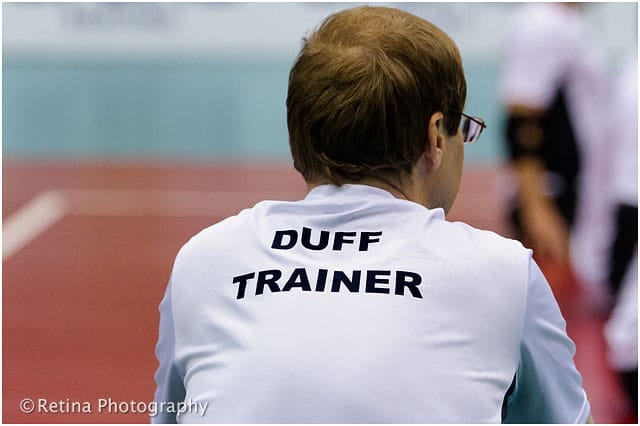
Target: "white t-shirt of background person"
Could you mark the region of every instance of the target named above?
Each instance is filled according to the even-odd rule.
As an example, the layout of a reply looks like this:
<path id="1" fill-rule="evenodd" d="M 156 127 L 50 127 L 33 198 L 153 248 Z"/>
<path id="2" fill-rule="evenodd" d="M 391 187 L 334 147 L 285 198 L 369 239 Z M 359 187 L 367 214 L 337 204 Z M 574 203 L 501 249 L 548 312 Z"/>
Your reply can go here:
<path id="1" fill-rule="evenodd" d="M 611 237 L 612 213 L 610 209 L 609 193 L 611 144 L 606 142 L 612 137 L 602 119 L 609 116 L 610 81 L 604 66 L 604 61 L 596 42 L 586 27 L 579 8 L 557 3 L 535 3 L 522 6 L 514 18 L 509 36 L 505 46 L 499 81 L 499 90 L 504 105 L 520 105 L 543 110 L 550 107 L 560 89 L 564 89 L 567 111 L 569 115 L 580 155 L 581 167 L 578 179 L 578 194 L 575 220 L 571 237 L 571 253 L 572 263 L 580 280 L 595 297 L 603 297 L 608 267 L 608 257 L 606 247 Z"/>
<path id="2" fill-rule="evenodd" d="M 160 364 L 156 374 L 156 402 L 191 401 L 209 404 L 206 413 L 185 413 L 177 417 L 165 412 L 151 418 L 153 422 L 264 423 L 499 423 L 505 413 L 507 422 L 585 423 L 591 410 L 573 361 L 575 346 L 566 335 L 565 324 L 545 278 L 522 244 L 458 222 L 445 221 L 443 209 L 428 209 L 416 203 L 395 198 L 388 191 L 364 185 L 322 186 L 314 188 L 303 201 L 291 202 L 264 201 L 197 234 L 179 251 L 161 308 L 160 333 L 156 351 Z"/>
<path id="3" fill-rule="evenodd" d="M 622 72 L 615 87 L 613 101 L 610 110 L 612 127 L 610 140 L 611 144 L 609 148 L 613 153 L 611 189 L 613 203 L 634 206 L 638 206 L 638 77 L 637 56 L 627 63 Z"/>

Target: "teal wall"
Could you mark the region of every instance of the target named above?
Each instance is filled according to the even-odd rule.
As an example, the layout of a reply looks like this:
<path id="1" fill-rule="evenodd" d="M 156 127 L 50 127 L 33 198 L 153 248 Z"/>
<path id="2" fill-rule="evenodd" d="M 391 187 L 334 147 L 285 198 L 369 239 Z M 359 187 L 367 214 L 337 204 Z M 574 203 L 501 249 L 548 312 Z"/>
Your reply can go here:
<path id="1" fill-rule="evenodd" d="M 231 159 L 288 160 L 285 102 L 288 73 L 293 58 L 263 58 L 257 59 L 222 57 L 192 60 L 142 59 L 94 59 L 66 57 L 13 57 L 5 55 L 3 67 L 3 155 L 5 159 L 23 158 L 104 159 L 143 159 L 213 161 Z M 485 118 L 489 126 L 479 143 L 466 148 L 467 162 L 496 163 L 501 156 L 500 108 L 496 98 L 496 68 L 467 66 L 469 93 L 466 111 Z"/>
<path id="2" fill-rule="evenodd" d="M 327 15 L 355 4 L 318 2 L 304 3 L 6 3 L 2 3 L 3 89 L 3 158 L 120 159 L 210 161 L 242 160 L 289 161 L 285 108 L 287 76 L 302 40 Z M 483 117 L 489 125 L 480 142 L 465 148 L 468 163 L 498 163 L 502 157 L 502 113 L 496 90 L 497 73 L 514 14 L 523 4 L 498 2 L 407 2 L 389 4 L 423 17 L 444 29 L 459 44 L 468 80 L 467 113 Z M 594 49 L 606 51 L 606 62 L 612 72 L 629 51 L 637 50 L 637 3 L 592 3 L 581 9 L 587 26 L 593 31 Z"/>

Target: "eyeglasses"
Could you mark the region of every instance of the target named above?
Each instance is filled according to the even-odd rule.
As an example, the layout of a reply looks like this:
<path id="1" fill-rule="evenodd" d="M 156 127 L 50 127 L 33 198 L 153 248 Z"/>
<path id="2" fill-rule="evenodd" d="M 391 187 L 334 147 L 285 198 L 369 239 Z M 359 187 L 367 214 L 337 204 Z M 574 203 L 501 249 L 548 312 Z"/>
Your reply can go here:
<path id="1" fill-rule="evenodd" d="M 461 128 L 463 136 L 463 143 L 472 143 L 476 142 L 479 138 L 481 134 L 483 129 L 487 127 L 483 119 L 477 117 L 473 117 L 466 114 L 464 112 L 452 111 L 453 112 L 458 113 L 462 115 Z"/>

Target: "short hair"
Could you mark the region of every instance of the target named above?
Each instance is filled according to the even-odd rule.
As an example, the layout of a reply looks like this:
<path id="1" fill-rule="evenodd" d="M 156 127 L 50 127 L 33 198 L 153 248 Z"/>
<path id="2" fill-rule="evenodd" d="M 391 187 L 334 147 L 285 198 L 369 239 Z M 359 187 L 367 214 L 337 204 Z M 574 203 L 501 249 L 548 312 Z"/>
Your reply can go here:
<path id="1" fill-rule="evenodd" d="M 454 42 L 441 30 L 431 23 L 406 12 L 392 8 L 363 6 L 342 11 L 330 16 L 307 38 L 290 72 L 286 104 L 290 147 L 295 167 L 308 182 L 323 180 L 339 185 L 349 181 L 357 181 L 367 176 L 396 175 L 401 171 L 410 171 L 427 146 L 427 131 L 430 117 L 437 111 L 443 111 L 445 128 L 450 135 L 457 133 L 466 97 L 466 84 L 460 54 Z"/>

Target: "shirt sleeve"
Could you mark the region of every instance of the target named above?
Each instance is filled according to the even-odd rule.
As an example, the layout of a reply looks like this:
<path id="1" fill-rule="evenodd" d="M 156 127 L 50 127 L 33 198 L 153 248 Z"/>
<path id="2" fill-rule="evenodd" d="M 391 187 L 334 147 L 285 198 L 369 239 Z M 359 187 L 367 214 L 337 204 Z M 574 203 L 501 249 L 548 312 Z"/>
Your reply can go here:
<path id="1" fill-rule="evenodd" d="M 575 354 L 575 346 L 566 333 L 566 325 L 548 283 L 536 263 L 531 258 L 520 349 L 520 357 L 516 375 L 514 391 L 508 399 L 505 423 L 586 423 L 590 414 L 590 406 L 582 385 L 582 378 L 575 366 L 573 358 Z"/>
<path id="2" fill-rule="evenodd" d="M 159 362 L 159 366 L 155 374 L 156 388 L 154 399 L 158 407 L 157 415 L 151 417 L 151 423 L 177 423 L 175 410 L 165 410 L 161 409 L 162 403 L 172 402 L 175 403 L 183 402 L 185 397 L 185 389 L 182 376 L 177 367 L 175 361 L 175 331 L 174 327 L 171 294 L 171 281 L 170 281 L 163 299 L 160 304 L 159 308 L 160 314 L 159 337 L 156 347 L 156 356 Z"/>

